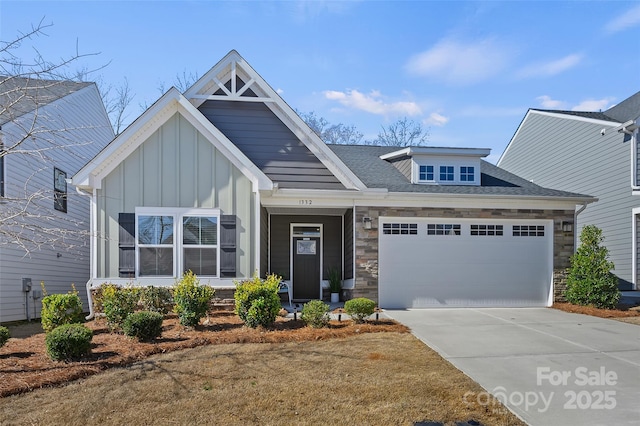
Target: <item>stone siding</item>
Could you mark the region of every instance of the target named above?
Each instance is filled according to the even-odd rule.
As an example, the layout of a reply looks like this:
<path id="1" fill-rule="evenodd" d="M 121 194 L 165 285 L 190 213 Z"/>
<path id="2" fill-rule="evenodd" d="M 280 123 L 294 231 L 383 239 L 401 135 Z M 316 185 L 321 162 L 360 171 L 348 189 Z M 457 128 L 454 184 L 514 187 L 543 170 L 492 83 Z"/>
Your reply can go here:
<path id="1" fill-rule="evenodd" d="M 425 208 L 357 207 L 355 211 L 356 235 L 355 247 L 356 255 L 356 273 L 355 284 L 351 297 L 366 297 L 378 302 L 378 245 L 379 217 L 419 217 L 477 219 L 537 219 L 554 220 L 554 252 L 553 261 L 554 299 L 559 302 L 564 300 L 563 292 L 566 287 L 566 271 L 570 264 L 570 258 L 574 250 L 574 238 L 573 231 L 565 233 L 562 229 L 562 221 L 574 222 L 574 210 L 482 209 L 441 208 Z M 372 230 L 364 229 L 363 220 L 365 216 L 372 218 Z"/>

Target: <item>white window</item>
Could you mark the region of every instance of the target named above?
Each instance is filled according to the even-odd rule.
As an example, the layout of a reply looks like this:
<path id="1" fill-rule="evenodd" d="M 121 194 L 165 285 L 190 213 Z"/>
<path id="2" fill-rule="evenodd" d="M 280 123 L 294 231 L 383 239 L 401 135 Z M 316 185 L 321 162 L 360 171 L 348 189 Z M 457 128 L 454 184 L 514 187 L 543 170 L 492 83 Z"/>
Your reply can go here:
<path id="1" fill-rule="evenodd" d="M 434 166 L 432 165 L 420 165 L 419 168 L 419 180 L 422 181 L 434 181 Z"/>
<path id="2" fill-rule="evenodd" d="M 136 245 L 139 276 L 169 276 L 174 277 L 190 270 L 199 276 L 219 276 L 219 247 L 218 243 L 219 227 L 219 211 L 212 209 L 195 210 L 191 209 L 159 209 L 141 208 L 136 210 Z"/>
<path id="3" fill-rule="evenodd" d="M 454 181 L 455 177 L 454 176 L 454 167 L 452 166 L 440 166 L 439 171 L 440 169 L 440 173 L 439 180 L 442 181 Z"/>
<path id="4" fill-rule="evenodd" d="M 474 182 L 475 180 L 475 171 L 473 166 L 464 166 L 460 167 L 460 181 L 463 182 Z"/>

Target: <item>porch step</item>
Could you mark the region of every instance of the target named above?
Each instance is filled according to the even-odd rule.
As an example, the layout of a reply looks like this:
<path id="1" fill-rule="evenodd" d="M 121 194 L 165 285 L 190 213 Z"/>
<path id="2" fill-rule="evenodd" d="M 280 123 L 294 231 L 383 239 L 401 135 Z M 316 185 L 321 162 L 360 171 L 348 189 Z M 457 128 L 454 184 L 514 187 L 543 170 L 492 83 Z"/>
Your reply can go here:
<path id="1" fill-rule="evenodd" d="M 621 291 L 620 294 L 620 298 L 619 303 L 621 304 L 635 306 L 640 305 L 640 291 Z"/>
<path id="2" fill-rule="evenodd" d="M 235 307 L 235 299 L 227 299 L 215 298 L 210 304 L 210 309 L 213 311 L 234 311 Z"/>

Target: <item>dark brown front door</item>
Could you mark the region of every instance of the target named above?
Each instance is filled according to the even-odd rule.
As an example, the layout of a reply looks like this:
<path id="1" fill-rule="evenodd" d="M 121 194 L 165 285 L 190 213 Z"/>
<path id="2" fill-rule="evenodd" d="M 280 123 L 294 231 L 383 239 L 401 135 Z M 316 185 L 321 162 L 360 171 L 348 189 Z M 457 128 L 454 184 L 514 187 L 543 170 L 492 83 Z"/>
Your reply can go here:
<path id="1" fill-rule="evenodd" d="M 299 299 L 308 300 L 320 298 L 320 256 L 321 250 L 319 237 L 293 237 L 293 299 Z"/>

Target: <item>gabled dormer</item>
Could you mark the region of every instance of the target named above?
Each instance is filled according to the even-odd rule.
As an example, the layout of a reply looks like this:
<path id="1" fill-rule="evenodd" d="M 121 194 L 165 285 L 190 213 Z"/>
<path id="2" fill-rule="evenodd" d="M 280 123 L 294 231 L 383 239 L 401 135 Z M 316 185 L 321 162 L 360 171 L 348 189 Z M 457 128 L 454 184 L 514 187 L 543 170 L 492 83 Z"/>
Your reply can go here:
<path id="1" fill-rule="evenodd" d="M 441 185 L 464 185 L 479 186 L 481 182 L 480 169 L 482 159 L 490 154 L 490 148 L 462 148 L 440 147 L 408 147 L 380 156 L 380 158 L 391 163 L 414 184 Z"/>

